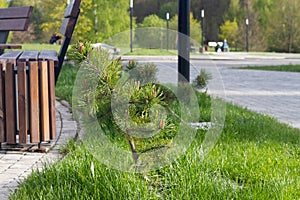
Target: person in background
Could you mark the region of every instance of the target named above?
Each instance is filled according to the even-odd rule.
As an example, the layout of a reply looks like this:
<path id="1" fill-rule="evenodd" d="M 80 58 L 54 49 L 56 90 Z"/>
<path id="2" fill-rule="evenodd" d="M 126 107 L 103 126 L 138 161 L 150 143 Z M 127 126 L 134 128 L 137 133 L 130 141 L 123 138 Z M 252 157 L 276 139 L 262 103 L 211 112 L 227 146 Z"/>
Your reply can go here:
<path id="1" fill-rule="evenodd" d="M 52 44 L 57 44 L 57 41 L 61 39 L 61 37 L 57 35 L 56 31 L 55 34 L 54 32 L 50 39 L 49 43 Z"/>
<path id="2" fill-rule="evenodd" d="M 215 52 L 218 52 L 219 53 L 223 51 L 223 46 L 220 45 L 218 41 L 215 47 Z"/>
<path id="3" fill-rule="evenodd" d="M 229 52 L 229 46 L 226 39 L 224 39 L 223 46 L 222 47 L 222 51 L 225 52 Z"/>

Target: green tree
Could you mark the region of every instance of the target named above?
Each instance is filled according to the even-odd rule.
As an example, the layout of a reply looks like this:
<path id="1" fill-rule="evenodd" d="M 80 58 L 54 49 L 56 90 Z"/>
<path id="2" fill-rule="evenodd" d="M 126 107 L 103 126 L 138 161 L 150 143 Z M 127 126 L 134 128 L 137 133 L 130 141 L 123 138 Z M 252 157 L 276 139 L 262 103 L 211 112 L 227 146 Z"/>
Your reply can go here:
<path id="1" fill-rule="evenodd" d="M 228 42 L 230 46 L 236 47 L 238 40 L 239 30 L 238 25 L 236 19 L 235 19 L 232 21 L 226 20 L 222 26 L 220 27 L 221 33 L 219 35 L 220 39 L 225 40 L 223 39 L 227 39 Z"/>
<path id="2" fill-rule="evenodd" d="M 218 40 L 219 31 L 219 27 L 223 24 L 224 20 L 223 16 L 225 11 L 228 10 L 228 7 L 230 3 L 230 0 L 193 0 L 195 1 L 191 1 L 191 12 L 192 12 L 195 19 L 200 20 L 201 20 L 201 9 L 205 10 L 204 26 L 205 36 L 205 41 L 214 41 Z"/>
<path id="3" fill-rule="evenodd" d="M 43 14 L 43 19 L 41 24 L 40 25 L 41 28 L 43 33 L 43 42 L 48 42 L 51 36 L 54 32 L 59 32 L 61 24 L 63 20 L 63 15 L 67 5 L 67 3 L 60 0 L 45 0 L 41 3 L 41 7 L 40 10 Z"/>
<path id="4" fill-rule="evenodd" d="M 253 9 L 257 11 L 259 14 L 258 21 L 261 27 L 264 27 L 262 28 L 266 29 L 268 25 L 268 16 L 269 16 L 272 9 L 276 0 L 254 0 L 253 3 Z"/>
<path id="5" fill-rule="evenodd" d="M 28 29 L 28 31 L 24 32 L 14 32 L 13 35 L 12 42 L 16 42 L 20 43 L 28 42 L 26 43 L 36 40 L 41 41 L 43 38 L 43 32 L 40 26 L 43 22 L 43 15 L 41 11 L 41 0 L 11 0 L 9 4 L 9 6 L 29 6 L 29 5 L 33 6 L 33 10 L 32 14 L 30 18 L 30 23 Z"/>
<path id="6" fill-rule="evenodd" d="M 138 43 L 139 44 L 143 47 L 152 48 L 164 48 L 167 46 L 166 33 L 166 20 L 164 20 L 160 18 L 156 15 L 151 15 L 144 18 L 143 24 L 142 22 L 139 26 L 139 27 L 144 29 L 136 31 L 136 36 Z M 192 12 L 190 15 L 190 36 L 192 40 L 191 42 L 194 43 L 194 42 L 199 43 L 201 42 L 202 33 L 201 32 L 200 23 L 196 20 L 193 17 Z M 178 28 L 178 15 L 175 15 L 170 21 L 169 29 L 174 30 L 169 32 L 169 47 L 175 49 L 176 47 L 176 40 Z M 157 29 L 145 28 L 148 27 L 159 27 L 160 29 L 155 28 Z"/>
<path id="7" fill-rule="evenodd" d="M 0 0 L 0 8 L 4 8 L 8 7 L 8 4 L 6 0 Z"/>
<path id="8" fill-rule="evenodd" d="M 174 17 L 176 14 L 177 16 L 178 10 L 178 3 L 176 2 L 170 2 L 163 4 L 160 8 L 160 10 L 158 16 L 163 19 L 166 19 L 166 13 L 169 13 L 170 19 Z"/>
<path id="9" fill-rule="evenodd" d="M 44 34 L 44 42 L 48 41 L 53 32 L 59 32 L 64 16 L 63 16 L 67 6 L 67 1 L 55 0 L 45 0 L 41 3 L 43 15 L 45 19 L 43 23 L 41 25 Z M 88 18 L 88 14 L 90 11 L 92 7 L 92 0 L 86 0 L 81 2 L 80 11 L 80 15 L 76 26 L 74 31 L 73 40 L 87 40 L 90 36 L 90 31 L 92 27 L 92 23 L 90 19 Z"/>
<path id="10" fill-rule="evenodd" d="M 268 46 L 267 42 L 268 38 L 268 36 L 266 32 L 268 28 L 267 20 L 267 16 L 274 3 L 274 0 L 244 0 L 245 19 L 247 16 L 249 19 L 249 33 L 250 49 L 252 50 L 259 51 L 263 51 L 267 50 Z"/>
<path id="11" fill-rule="evenodd" d="M 160 18 L 156 15 L 150 15 L 146 17 L 145 17 L 142 23 L 138 25 L 140 26 L 138 27 L 163 27 L 165 24 L 165 20 L 164 20 Z"/>
<path id="12" fill-rule="evenodd" d="M 269 51 L 295 52 L 300 52 L 299 41 L 300 43 L 299 31 L 300 33 L 300 15 L 299 11 L 300 7 L 300 2 L 297 0 L 279 0 L 274 6 L 273 10 L 269 13 L 268 18 L 268 25 L 269 27 L 267 31 L 268 37 L 268 41 Z"/>
<path id="13" fill-rule="evenodd" d="M 258 5 L 264 6 L 263 1 L 257 0 L 231 0 L 229 7 L 227 11 L 224 16 L 224 21 L 232 21 L 236 20 L 238 27 L 238 34 L 236 40 L 236 46 L 241 49 L 245 49 L 246 37 L 246 27 L 245 20 L 248 19 L 249 23 L 248 28 L 249 42 L 249 46 L 250 50 L 260 51 L 264 51 L 267 47 L 265 30 L 263 26 L 263 22 L 261 12 L 263 12 L 263 8 L 258 8 Z"/>
<path id="14" fill-rule="evenodd" d="M 112 0 L 108 1 L 98 0 L 81 0 L 80 14 L 73 36 L 73 40 L 80 41 L 88 40 L 93 42 L 106 40 L 115 34 L 122 32 L 129 29 L 129 11 L 128 13 L 129 3 L 127 0 Z M 53 32 L 59 32 L 63 17 L 67 4 L 68 0 L 11 0 L 10 4 L 13 6 L 30 5 L 34 5 L 34 11 L 32 15 L 31 24 L 35 25 L 35 33 L 36 39 L 42 42 L 48 42 Z"/>
<path id="15" fill-rule="evenodd" d="M 202 31 L 200 25 L 200 23 L 194 18 L 192 13 L 190 13 L 190 35 L 191 39 L 196 41 L 196 42 L 200 43 L 202 39 Z"/>
<path id="16" fill-rule="evenodd" d="M 6 2 L 9 2 L 9 7 L 17 6 L 34 5 L 34 0 L 11 0 Z"/>
<path id="17" fill-rule="evenodd" d="M 240 1 L 238 0 L 231 0 L 230 3 L 229 7 L 227 11 L 224 16 L 225 20 L 227 20 L 234 21 L 234 20 L 243 18 L 243 12 L 240 5 Z"/>
<path id="18" fill-rule="evenodd" d="M 150 15 L 146 17 L 145 17 L 142 23 L 139 24 L 139 29 L 135 30 L 135 33 L 136 43 L 139 47 L 146 48 L 163 48 L 164 36 L 164 32 L 163 27 L 165 27 L 165 20 L 164 20 L 160 18 L 156 15 Z"/>
<path id="19" fill-rule="evenodd" d="M 194 18 L 192 13 L 190 13 L 190 35 L 191 39 L 197 42 L 197 43 L 201 43 L 202 39 L 202 31 L 200 25 L 200 23 L 195 19 Z M 170 29 L 172 29 L 178 31 L 178 15 L 176 15 L 171 19 L 170 24 Z"/>
<path id="20" fill-rule="evenodd" d="M 129 30 L 130 19 L 129 10 L 129 0 L 111 0 L 107 1 L 99 0 L 94 0 L 92 6 L 93 4 L 93 9 L 90 13 L 89 17 L 92 21 L 94 25 L 92 25 L 93 29 L 91 30 L 95 33 L 93 39 L 95 41 L 103 41 L 113 36 L 114 35 L 124 31 Z"/>

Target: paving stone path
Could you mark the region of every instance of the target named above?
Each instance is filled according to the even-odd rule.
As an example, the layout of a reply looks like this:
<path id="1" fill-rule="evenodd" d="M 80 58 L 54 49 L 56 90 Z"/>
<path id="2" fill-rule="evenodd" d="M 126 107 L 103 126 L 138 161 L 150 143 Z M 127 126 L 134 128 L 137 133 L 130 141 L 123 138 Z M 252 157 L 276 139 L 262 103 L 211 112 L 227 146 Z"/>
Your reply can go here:
<path id="1" fill-rule="evenodd" d="M 223 69 L 220 71 L 224 84 L 226 96 L 226 100 L 230 101 L 234 103 L 255 111 L 266 114 L 292 126 L 300 129 L 300 73 L 280 72 L 249 70 L 243 70 Z"/>
<path id="2" fill-rule="evenodd" d="M 69 108 L 66 103 L 61 104 L 63 103 L 56 101 L 57 112 L 56 121 L 58 137 L 56 140 L 51 142 L 52 149 L 47 153 L 34 153 L 28 152 L 6 151 L 1 151 L 0 154 L 0 200 L 4 200 L 8 199 L 10 194 L 18 187 L 18 183 L 28 176 L 34 170 L 41 170 L 45 164 L 51 164 L 58 160 L 62 158 L 62 156 L 59 152 L 60 148 L 68 142 L 71 138 L 75 138 L 77 133 L 77 122 L 73 120 Z"/>

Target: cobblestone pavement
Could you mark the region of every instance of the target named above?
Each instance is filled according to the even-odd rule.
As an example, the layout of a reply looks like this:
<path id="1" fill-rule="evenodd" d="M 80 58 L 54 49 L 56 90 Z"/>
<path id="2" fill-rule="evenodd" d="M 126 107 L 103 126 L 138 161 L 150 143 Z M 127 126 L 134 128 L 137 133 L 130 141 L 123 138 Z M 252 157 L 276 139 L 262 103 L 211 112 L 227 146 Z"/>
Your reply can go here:
<path id="1" fill-rule="evenodd" d="M 225 99 L 230 102 L 257 112 L 269 115 L 284 123 L 296 128 L 300 128 L 300 73 L 286 72 L 254 70 L 238 69 L 235 67 L 242 67 L 254 65 L 263 66 L 269 65 L 300 64 L 300 58 L 294 58 L 292 59 L 284 58 L 261 57 L 253 59 L 225 61 L 220 60 L 209 61 L 205 64 L 195 62 L 195 65 L 198 70 L 203 66 L 209 69 L 209 66 L 214 66 L 217 68 L 220 75 L 220 79 L 224 86 L 225 95 Z"/>
<path id="2" fill-rule="evenodd" d="M 53 141 L 48 145 L 53 147 L 48 153 L 33 153 L 29 152 L 7 151 L 1 151 L 0 156 L 0 200 L 5 200 L 9 198 L 10 193 L 14 191 L 18 187 L 18 183 L 28 176 L 33 170 L 41 170 L 45 164 L 50 164 L 62 158 L 62 154 L 59 154 L 59 150 L 61 146 L 67 143 L 71 138 L 75 138 L 77 133 L 77 122 L 73 120 L 68 107 L 57 101 L 56 103 L 57 113 L 56 119 L 58 138 L 54 141 Z"/>
<path id="3" fill-rule="evenodd" d="M 248 70 L 226 69 L 222 69 L 220 72 L 225 88 L 226 100 L 230 101 L 234 103 L 255 111 L 269 115 L 296 128 L 300 128 L 300 73 L 279 72 L 267 71 Z"/>
<path id="4" fill-rule="evenodd" d="M 228 101 L 238 105 L 260 113 L 266 114 L 275 118 L 296 128 L 300 128 L 300 73 L 284 72 L 268 71 L 254 70 L 236 69 L 236 67 L 242 67 L 254 65 L 260 66 L 269 65 L 294 64 L 300 64 L 300 56 L 293 54 L 287 57 L 288 54 L 279 56 L 252 56 L 245 57 L 246 54 L 240 54 L 244 56 L 239 58 L 239 54 L 234 54 L 234 57 L 229 57 L 227 53 L 227 57 L 194 57 L 191 61 L 190 75 L 192 80 L 199 74 L 200 69 L 206 69 L 213 74 L 219 83 L 224 85 L 218 89 L 221 91 L 216 90 L 208 91 L 224 98 Z M 173 83 L 177 83 L 177 61 L 176 57 L 165 58 L 165 60 L 160 60 L 154 57 L 141 57 L 141 62 L 153 62 L 158 64 L 160 72 L 159 75 L 159 80 L 166 80 Z"/>

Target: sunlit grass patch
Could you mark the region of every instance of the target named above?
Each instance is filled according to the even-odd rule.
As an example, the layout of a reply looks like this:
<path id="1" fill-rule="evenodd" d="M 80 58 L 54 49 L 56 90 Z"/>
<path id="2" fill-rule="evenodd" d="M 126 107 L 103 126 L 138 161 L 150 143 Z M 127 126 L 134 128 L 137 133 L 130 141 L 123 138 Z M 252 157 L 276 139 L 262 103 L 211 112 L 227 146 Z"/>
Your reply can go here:
<path id="1" fill-rule="evenodd" d="M 98 162 L 86 148 L 80 144 L 70 147 L 70 151 L 65 159 L 41 172 L 34 172 L 10 198 L 15 199 L 30 199 L 34 198 L 45 199 L 96 199 L 210 199 L 230 199 L 234 198 L 241 199 L 297 199 L 300 194 L 299 176 L 300 172 L 300 131 L 278 122 L 270 117 L 253 112 L 227 103 L 227 116 L 223 132 L 214 149 L 202 160 L 199 154 L 205 131 L 199 129 L 196 139 L 186 153 L 169 165 L 157 170 L 148 173 L 147 176 L 152 180 L 151 184 L 146 181 L 142 175 L 128 173 L 108 168 L 104 165 Z"/>
<path id="2" fill-rule="evenodd" d="M 275 71 L 290 72 L 300 72 L 300 65 L 296 65 L 291 64 L 289 65 L 270 66 L 253 66 L 241 67 L 237 69 L 241 69 L 258 70 Z"/>

